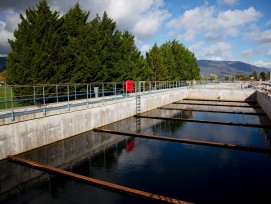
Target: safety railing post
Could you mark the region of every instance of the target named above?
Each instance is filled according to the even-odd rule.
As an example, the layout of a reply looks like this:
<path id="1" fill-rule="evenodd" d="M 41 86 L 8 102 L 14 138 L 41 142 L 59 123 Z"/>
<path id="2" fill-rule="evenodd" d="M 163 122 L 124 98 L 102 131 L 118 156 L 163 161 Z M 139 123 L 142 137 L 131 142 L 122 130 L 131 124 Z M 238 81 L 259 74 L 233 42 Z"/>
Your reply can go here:
<path id="1" fill-rule="evenodd" d="M 6 110 L 8 108 L 7 97 L 7 85 L 5 83 L 4 94 L 5 100 L 5 104 Z"/>
<path id="2" fill-rule="evenodd" d="M 76 83 L 74 88 L 75 90 L 75 102 L 76 100 Z"/>
<path id="3" fill-rule="evenodd" d="M 104 83 L 102 83 L 102 102 L 104 105 Z"/>
<path id="4" fill-rule="evenodd" d="M 33 94 L 34 106 L 36 105 L 36 97 L 35 86 L 33 86 Z"/>
<path id="5" fill-rule="evenodd" d="M 11 102 L 11 106 L 12 114 L 11 112 L 12 118 L 11 116 L 11 121 L 14 121 L 15 120 L 14 113 L 13 99 L 13 90 L 11 86 L 10 90 Z"/>
<path id="6" fill-rule="evenodd" d="M 87 98 L 87 109 L 89 106 L 89 93 L 88 88 L 89 90 L 89 85 L 87 83 L 87 88 L 86 92 Z"/>
<path id="7" fill-rule="evenodd" d="M 43 85 L 43 111 L 44 109 L 43 114 L 46 115 L 46 109 L 45 104 L 46 106 L 45 101 L 45 88 Z"/>
<path id="8" fill-rule="evenodd" d="M 89 90 L 90 94 L 90 99 L 92 96 L 91 95 L 91 91 L 92 85 L 90 83 L 89 88 L 90 86 Z"/>
<path id="9" fill-rule="evenodd" d="M 56 94 L 57 104 L 59 102 L 58 89 L 58 85 L 56 85 Z"/>
<path id="10" fill-rule="evenodd" d="M 123 81 L 123 96 L 125 93 L 125 85 Z"/>
<path id="11" fill-rule="evenodd" d="M 116 83 L 113 84 L 114 94 L 115 100 L 116 102 Z"/>
<path id="12" fill-rule="evenodd" d="M 127 88 L 125 83 L 125 97 L 128 98 L 127 93 Z"/>
<path id="13" fill-rule="evenodd" d="M 67 95 L 68 99 L 67 97 L 68 102 L 67 106 L 67 110 L 70 111 L 70 104 L 69 100 L 70 102 L 69 95 L 69 85 L 67 85 Z"/>

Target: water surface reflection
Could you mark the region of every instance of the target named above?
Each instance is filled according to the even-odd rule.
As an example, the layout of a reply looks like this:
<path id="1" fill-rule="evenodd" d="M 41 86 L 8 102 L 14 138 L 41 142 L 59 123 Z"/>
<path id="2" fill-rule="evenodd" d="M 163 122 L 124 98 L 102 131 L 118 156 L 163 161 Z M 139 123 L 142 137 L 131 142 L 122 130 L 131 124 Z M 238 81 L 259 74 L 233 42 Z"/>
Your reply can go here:
<path id="1" fill-rule="evenodd" d="M 84 134 L 28 153 L 21 156 L 38 162 L 55 166 L 77 173 L 121 185 L 196 203 L 270 203 L 269 191 L 271 180 L 271 168 L 270 155 L 211 147 L 135 138 L 89 132 Z M 117 203 L 151 203 L 143 200 L 113 193 L 73 181 L 64 179 L 57 176 L 45 174 L 39 174 L 36 170 L 32 170 L 2 161 L 0 166 L 1 172 L 1 187 L 5 186 L 10 180 L 14 179 L 15 188 L 6 199 L 2 199 L 2 203 Z M 140 132 L 165 136 L 221 142 L 262 147 L 266 147 L 266 132 L 258 128 L 238 127 L 184 122 L 180 122 L 140 119 Z M 157 115 L 165 117 L 209 118 L 214 120 L 218 117 L 223 120 L 229 115 L 177 111 L 155 110 L 144 114 L 149 115 Z M 107 126 L 103 128 L 135 132 L 138 131 L 136 118 L 130 118 Z M 261 123 L 261 119 L 257 116 L 252 116 L 248 120 Z M 230 119 L 242 122 L 242 117 L 231 115 Z"/>

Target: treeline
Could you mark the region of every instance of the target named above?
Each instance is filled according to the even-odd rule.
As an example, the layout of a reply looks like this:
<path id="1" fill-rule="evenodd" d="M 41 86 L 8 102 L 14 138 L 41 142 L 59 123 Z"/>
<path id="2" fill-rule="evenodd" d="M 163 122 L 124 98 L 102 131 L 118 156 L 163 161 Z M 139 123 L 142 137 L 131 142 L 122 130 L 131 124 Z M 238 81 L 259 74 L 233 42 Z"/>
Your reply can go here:
<path id="1" fill-rule="evenodd" d="M 267 73 L 263 72 L 260 72 L 259 76 L 258 73 L 255 71 L 253 71 L 252 74 L 248 75 L 233 75 L 235 76 L 231 75 L 225 76 L 225 80 L 239 80 L 243 81 L 252 80 L 256 81 L 260 80 L 262 81 L 266 81 L 270 80 L 270 71 L 266 72 Z"/>
<path id="2" fill-rule="evenodd" d="M 8 84 L 45 84 L 68 83 L 106 82 L 123 81 L 128 79 L 139 80 L 176 80 L 199 79 L 199 69 L 194 54 L 177 41 L 167 42 L 159 47 L 155 44 L 151 50 L 146 55 L 146 57 L 142 56 L 135 44 L 135 40 L 133 35 L 127 31 L 120 31 L 116 29 L 116 23 L 106 15 L 106 11 L 101 18 L 98 14 L 93 20 L 88 20 L 90 13 L 81 9 L 78 3 L 65 14 L 61 18 L 59 12 L 51 10 L 46 0 L 41 0 L 36 8 L 27 9 L 25 15 L 20 14 L 21 22 L 14 34 L 15 40 L 8 40 L 12 49 L 7 56 L 7 63 L 6 80 Z"/>

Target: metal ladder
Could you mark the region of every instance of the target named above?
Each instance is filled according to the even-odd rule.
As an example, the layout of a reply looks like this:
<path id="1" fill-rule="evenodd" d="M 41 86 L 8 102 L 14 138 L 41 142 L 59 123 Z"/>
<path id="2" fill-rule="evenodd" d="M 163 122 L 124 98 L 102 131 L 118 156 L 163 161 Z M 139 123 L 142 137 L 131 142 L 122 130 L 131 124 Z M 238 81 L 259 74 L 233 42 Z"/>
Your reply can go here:
<path id="1" fill-rule="evenodd" d="M 136 94 L 136 114 L 140 114 L 141 108 L 141 96 L 140 94 Z M 140 132 L 141 126 L 141 118 L 136 117 L 136 132 Z"/>
<path id="2" fill-rule="evenodd" d="M 141 108 L 141 95 L 140 94 L 136 94 L 136 114 L 140 114 Z"/>

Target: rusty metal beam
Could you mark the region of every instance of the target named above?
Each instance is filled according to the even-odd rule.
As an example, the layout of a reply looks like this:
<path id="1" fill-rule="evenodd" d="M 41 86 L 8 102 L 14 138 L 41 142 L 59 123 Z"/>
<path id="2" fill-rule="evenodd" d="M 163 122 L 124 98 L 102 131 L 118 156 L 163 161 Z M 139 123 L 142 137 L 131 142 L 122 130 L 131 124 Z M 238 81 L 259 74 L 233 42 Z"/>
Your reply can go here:
<path id="1" fill-rule="evenodd" d="M 221 106 L 230 107 L 234 107 L 249 108 L 260 108 L 261 110 L 261 107 L 257 105 L 252 105 L 254 106 L 250 105 L 248 106 L 234 105 L 218 104 L 211 104 L 197 103 L 181 102 L 173 102 L 173 104 L 178 104 L 193 105 L 198 105 L 213 106 Z"/>
<path id="2" fill-rule="evenodd" d="M 271 129 L 271 126 L 269 125 L 254 124 L 246 123 L 242 123 L 228 122 L 220 121 L 202 120 L 198 120 L 183 118 L 177 118 L 159 117 L 151 116 L 135 115 L 135 117 L 142 118 L 156 119 L 163 120 L 183 121 L 189 122 L 202 123 L 214 124 L 225 125 L 236 126 L 251 127 L 262 128 Z"/>
<path id="3" fill-rule="evenodd" d="M 184 201 L 155 194 L 123 186 L 111 183 L 96 179 L 85 176 L 70 172 L 57 168 L 38 163 L 24 159 L 14 156 L 7 156 L 8 160 L 15 163 L 28 167 L 39 170 L 45 172 L 54 174 L 69 178 L 77 181 L 83 183 L 103 189 L 118 193 L 127 195 L 137 197 L 154 201 L 161 203 L 169 203 L 184 204 L 188 204 L 189 202 Z"/>
<path id="4" fill-rule="evenodd" d="M 187 111 L 203 112 L 219 113 L 235 114 L 253 115 L 266 116 L 266 114 L 265 113 L 261 113 L 247 112 L 239 112 L 223 111 L 207 110 L 196 109 L 192 109 L 178 108 L 162 107 L 157 108 L 159 109 L 168 110 L 172 110 Z"/>
<path id="5" fill-rule="evenodd" d="M 112 134 L 129 136 L 143 138 L 158 140 L 174 142 L 184 143 L 196 145 L 209 146 L 221 148 L 225 148 L 229 149 L 240 150 L 245 151 L 262 153 L 269 154 L 271 153 L 271 151 L 270 149 L 254 147 L 231 144 L 228 144 L 216 142 L 210 142 L 198 140 L 194 140 L 179 138 L 174 138 L 170 137 L 162 136 L 147 134 L 143 134 L 131 132 L 120 131 L 104 129 L 100 128 L 97 128 L 93 130 L 97 132 L 102 132 Z"/>
<path id="6" fill-rule="evenodd" d="M 209 101 L 224 102 L 231 102 L 246 103 L 257 103 L 257 101 L 255 100 L 226 100 L 212 99 L 208 99 L 192 98 L 185 98 L 182 100 L 186 100 L 201 101 Z"/>

